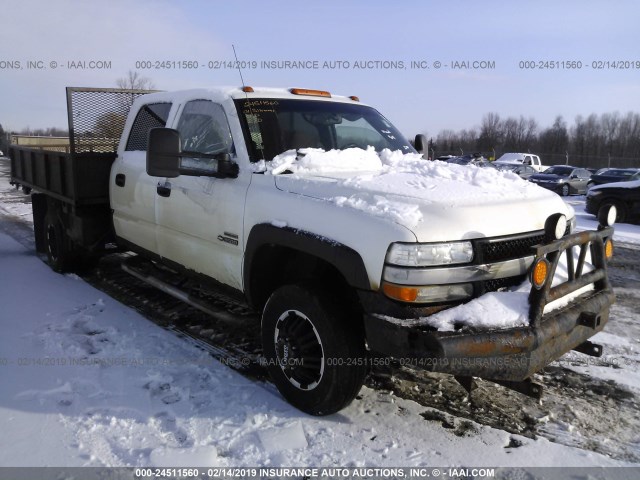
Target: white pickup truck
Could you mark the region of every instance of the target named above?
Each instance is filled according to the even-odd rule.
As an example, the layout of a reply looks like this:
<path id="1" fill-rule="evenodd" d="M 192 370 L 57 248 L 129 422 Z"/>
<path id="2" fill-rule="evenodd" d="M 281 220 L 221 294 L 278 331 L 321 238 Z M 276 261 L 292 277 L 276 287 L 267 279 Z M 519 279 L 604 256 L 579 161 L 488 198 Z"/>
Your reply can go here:
<path id="1" fill-rule="evenodd" d="M 274 384 L 289 402 L 315 416 L 335 412 L 349 404 L 359 392 L 375 354 L 396 357 L 427 369 L 454 374 L 465 386 L 473 376 L 489 379 L 536 397 L 541 389 L 529 377 L 571 349 L 598 356 L 602 348 L 587 340 L 605 326 L 613 296 L 606 274 L 606 260 L 610 257 L 612 228 L 604 225 L 598 231 L 571 234 L 575 214 L 558 196 L 509 174 L 424 161 L 385 117 L 355 97 L 344 97 L 317 90 L 240 87 L 149 94 L 73 88 L 67 89 L 72 153 L 38 151 L 11 147 L 12 182 L 32 190 L 36 249 L 47 253 L 52 268 L 63 272 L 103 252 L 110 243 L 179 276 L 198 279 L 213 291 L 223 292 L 260 313 L 264 359 Z M 466 326 L 445 332 L 416 320 L 522 282 L 529 276 L 532 282 L 528 325 L 486 331 Z M 547 313 L 544 305 L 588 285 L 594 289 L 571 300 L 565 307 Z M 570 281 L 552 285 L 555 269 L 566 251 Z M 124 269 L 162 289 L 164 282 L 125 264 Z M 191 297 L 173 286 L 165 290 L 189 303 Z M 86 97 L 97 91 L 98 105 L 92 110 Z M 585 266 L 586 250 L 590 250 L 593 268 Z M 110 107 L 105 100 L 110 92 L 117 97 Z M 116 124 L 123 134 L 113 145 Z M 103 128 L 110 117 L 114 129 Z"/>
<path id="2" fill-rule="evenodd" d="M 499 158 L 494 162 L 497 164 L 520 165 L 528 165 L 535 169 L 536 171 L 541 172 L 547 168 L 547 166 L 543 165 L 538 155 L 527 153 L 505 153 Z"/>

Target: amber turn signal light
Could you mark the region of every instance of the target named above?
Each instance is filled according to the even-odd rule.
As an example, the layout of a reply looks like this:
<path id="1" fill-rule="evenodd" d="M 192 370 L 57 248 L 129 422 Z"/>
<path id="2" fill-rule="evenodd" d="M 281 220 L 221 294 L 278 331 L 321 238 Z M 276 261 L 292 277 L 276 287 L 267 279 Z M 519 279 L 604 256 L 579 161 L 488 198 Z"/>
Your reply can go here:
<path id="1" fill-rule="evenodd" d="M 531 272 L 530 280 L 533 286 L 537 289 L 541 289 L 544 285 L 546 283 L 550 268 L 549 262 L 544 258 L 540 258 L 535 261 L 532 267 Z"/>
<path id="2" fill-rule="evenodd" d="M 604 247 L 605 258 L 609 261 L 612 257 L 614 252 L 613 243 L 611 239 L 607 239 L 605 242 Z"/>
<path id="3" fill-rule="evenodd" d="M 418 289 L 414 287 L 400 286 L 387 283 L 383 283 L 383 293 L 390 298 L 401 301 L 408 302 L 413 302 L 417 299 L 418 293 Z"/>

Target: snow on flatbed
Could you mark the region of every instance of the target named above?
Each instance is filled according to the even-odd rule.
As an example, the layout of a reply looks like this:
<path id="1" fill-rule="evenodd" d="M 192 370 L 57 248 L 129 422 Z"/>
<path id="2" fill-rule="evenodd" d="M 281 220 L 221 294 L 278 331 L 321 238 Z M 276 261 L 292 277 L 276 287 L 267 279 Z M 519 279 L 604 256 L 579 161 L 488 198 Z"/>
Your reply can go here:
<path id="1" fill-rule="evenodd" d="M 3 329 L 0 344 L 3 381 L 0 385 L 0 421 L 4 427 L 0 442 L 0 466 L 91 466 L 158 465 L 186 466 L 292 465 L 341 466 L 388 465 L 443 465 L 506 466 L 519 465 L 608 466 L 625 464 L 602 455 L 537 439 L 537 441 L 466 421 L 464 428 L 451 430 L 426 420 L 430 409 L 385 393 L 364 388 L 359 398 L 343 412 L 322 419 L 304 415 L 283 401 L 270 384 L 250 381 L 215 360 L 194 345 L 161 328 L 73 276 L 55 274 L 33 254 L 5 235 L 0 233 L 0 261 L 4 282 L 0 295 Z"/>

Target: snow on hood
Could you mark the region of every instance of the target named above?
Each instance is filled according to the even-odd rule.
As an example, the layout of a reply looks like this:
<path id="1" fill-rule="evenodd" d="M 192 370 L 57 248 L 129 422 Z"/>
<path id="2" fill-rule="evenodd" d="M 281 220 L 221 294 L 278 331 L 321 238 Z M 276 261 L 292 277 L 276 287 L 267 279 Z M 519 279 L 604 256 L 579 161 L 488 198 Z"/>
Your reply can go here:
<path id="1" fill-rule="evenodd" d="M 572 214 L 556 195 L 522 179 L 513 172 L 451 164 L 445 162 L 424 160 L 421 155 L 412 153 L 407 154 L 386 149 L 379 153 L 370 147 L 365 150 L 358 148 L 326 151 L 319 149 L 290 150 L 279 155 L 269 162 L 260 161 L 255 165 L 254 170 L 278 176 L 276 183 L 281 189 L 331 201 L 340 206 L 346 206 L 390 219 L 412 229 L 418 228 L 428 214 L 430 228 L 434 231 L 434 223 L 456 224 L 460 235 L 467 235 L 462 214 L 472 217 L 477 214 L 479 208 L 489 205 L 522 204 L 535 219 L 535 227 L 528 230 L 543 228 L 544 220 L 550 213 L 549 204 L 553 205 L 556 211 Z M 548 202 L 539 212 L 525 206 L 535 199 Z M 527 217 L 519 211 L 518 217 Z"/>

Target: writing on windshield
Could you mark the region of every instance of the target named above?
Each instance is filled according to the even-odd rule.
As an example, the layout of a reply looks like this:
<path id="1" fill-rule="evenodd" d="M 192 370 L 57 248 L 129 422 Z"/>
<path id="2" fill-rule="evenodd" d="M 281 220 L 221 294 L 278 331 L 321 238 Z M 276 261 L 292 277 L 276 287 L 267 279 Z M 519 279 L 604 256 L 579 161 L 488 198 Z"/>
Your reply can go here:
<path id="1" fill-rule="evenodd" d="M 400 150 L 404 153 L 416 152 L 410 144 L 389 121 L 373 108 L 365 106 L 346 103 L 308 100 L 275 99 L 241 99 L 236 102 L 251 160 L 271 160 L 277 155 L 291 149 L 320 148 L 324 150 L 373 147 L 377 152 L 385 149 Z"/>

